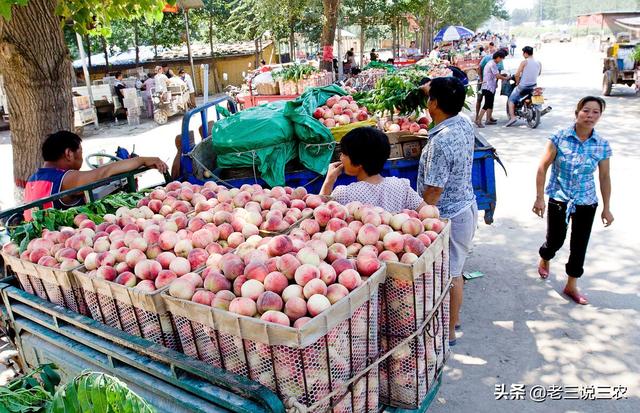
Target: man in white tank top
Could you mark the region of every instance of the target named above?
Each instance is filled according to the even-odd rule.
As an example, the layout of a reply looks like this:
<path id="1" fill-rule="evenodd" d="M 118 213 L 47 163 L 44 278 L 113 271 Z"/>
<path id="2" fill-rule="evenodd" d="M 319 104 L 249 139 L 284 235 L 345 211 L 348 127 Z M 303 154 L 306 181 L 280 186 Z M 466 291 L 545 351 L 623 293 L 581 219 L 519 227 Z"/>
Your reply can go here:
<path id="1" fill-rule="evenodd" d="M 533 48 L 529 46 L 526 46 L 522 49 L 525 60 L 522 61 L 515 75 L 517 85 L 509 97 L 508 107 L 510 119 L 505 126 L 512 126 L 516 121 L 515 110 L 515 106 L 520 97 L 533 89 L 537 84 L 537 79 L 541 72 L 541 63 L 533 58 Z"/>

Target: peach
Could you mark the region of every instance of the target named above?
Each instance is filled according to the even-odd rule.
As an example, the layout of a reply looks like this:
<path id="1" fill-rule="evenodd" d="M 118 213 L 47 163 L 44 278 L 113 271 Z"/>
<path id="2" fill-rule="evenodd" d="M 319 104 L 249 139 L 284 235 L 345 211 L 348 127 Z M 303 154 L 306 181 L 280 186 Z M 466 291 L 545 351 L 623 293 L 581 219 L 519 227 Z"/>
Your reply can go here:
<path id="1" fill-rule="evenodd" d="M 94 230 L 96 229 L 96 224 L 92 221 L 88 219 L 84 219 L 78 226 L 78 228 L 81 229 L 88 228 Z"/>
<path id="2" fill-rule="evenodd" d="M 86 269 L 90 271 L 98 268 L 98 253 L 92 252 L 88 254 L 87 255 L 83 262 Z M 33 252 L 30 255 L 31 258 L 31 255 Z"/>
<path id="3" fill-rule="evenodd" d="M 277 269 L 289 280 L 293 280 L 295 272 L 302 264 L 293 254 L 286 254 L 278 258 L 277 264 Z"/>
<path id="4" fill-rule="evenodd" d="M 320 227 L 319 223 L 315 219 L 307 218 L 300 222 L 299 228 L 301 229 L 309 235 L 311 236 L 320 231 Z"/>
<path id="5" fill-rule="evenodd" d="M 338 276 L 343 272 L 346 270 L 350 269 L 355 270 L 356 267 L 354 262 L 352 260 L 344 258 L 339 258 L 333 262 L 332 265 L 335 271 Z"/>
<path id="6" fill-rule="evenodd" d="M 155 280 L 159 273 L 162 269 L 161 265 L 157 261 L 145 259 L 136 264 L 134 268 L 134 272 L 139 279 L 146 280 Z"/>
<path id="7" fill-rule="evenodd" d="M 287 277 L 283 274 L 279 272 L 271 272 L 264 278 L 264 284 L 265 290 L 273 292 L 277 294 L 281 294 L 288 285 L 288 281 Z"/>
<path id="8" fill-rule="evenodd" d="M 93 247 L 94 251 L 99 252 L 104 252 L 108 251 L 111 247 L 111 243 L 107 237 L 102 237 L 94 241 Z"/>
<path id="9" fill-rule="evenodd" d="M 387 250 L 397 254 L 402 252 L 404 249 L 404 238 L 401 233 L 395 232 L 391 232 L 384 236 L 383 240 L 384 248 Z"/>
<path id="10" fill-rule="evenodd" d="M 370 224 L 364 224 L 360 229 L 357 236 L 358 242 L 364 245 L 373 245 L 380 239 L 380 234 L 378 230 L 374 225 Z"/>
<path id="11" fill-rule="evenodd" d="M 211 244 L 206 247 L 206 250 L 209 255 L 218 254 L 222 254 L 223 252 L 223 248 L 219 243 L 215 242 L 212 244 Z"/>
<path id="12" fill-rule="evenodd" d="M 237 297 L 232 300 L 229 305 L 229 311 L 238 314 L 250 317 L 256 316 L 257 312 L 257 307 L 255 302 L 249 298 L 243 297 Z"/>
<path id="13" fill-rule="evenodd" d="M 371 275 L 377 271 L 381 267 L 380 261 L 378 261 L 377 257 L 373 257 L 366 255 L 359 255 L 356 260 L 356 264 L 358 272 L 363 276 L 367 277 Z"/>
<path id="14" fill-rule="evenodd" d="M 360 250 L 358 254 L 358 256 L 367 256 L 371 258 L 375 258 L 378 256 L 379 252 L 376 246 L 374 245 L 364 245 Z"/>
<path id="15" fill-rule="evenodd" d="M 120 274 L 121 274 L 124 272 L 130 272 L 131 270 L 131 268 L 125 263 L 127 262 L 119 262 L 113 267 L 115 268 L 117 273 Z"/>
<path id="16" fill-rule="evenodd" d="M 187 258 L 189 262 L 192 269 L 194 270 L 203 266 L 206 262 L 208 258 L 209 254 L 204 249 L 200 248 L 194 248 L 188 253 Z"/>
<path id="17" fill-rule="evenodd" d="M 37 262 L 38 265 L 49 267 L 54 267 L 58 266 L 59 262 L 53 257 L 46 255 L 47 256 L 42 256 Z"/>
<path id="18" fill-rule="evenodd" d="M 356 270 L 352 269 L 346 269 L 338 275 L 338 282 L 345 287 L 350 291 L 351 291 L 358 287 L 362 281 L 360 274 Z"/>
<path id="19" fill-rule="evenodd" d="M 319 240 L 312 240 L 306 243 L 307 247 L 311 248 L 319 257 L 321 261 L 325 259 L 326 258 L 328 253 L 328 249 L 327 245 L 324 241 L 317 239 Z"/>
<path id="20" fill-rule="evenodd" d="M 305 242 L 301 240 L 297 239 L 292 239 L 292 251 L 290 252 L 297 254 L 301 249 L 305 247 Z"/>
<path id="21" fill-rule="evenodd" d="M 315 209 L 316 208 L 323 204 L 323 198 L 318 195 L 310 195 L 312 194 L 305 196 L 304 200 L 307 206 L 307 207 Z"/>
<path id="22" fill-rule="evenodd" d="M 74 249 L 62 247 L 62 248 L 58 250 L 55 254 L 55 258 L 58 262 L 62 262 L 65 259 L 76 259 L 77 253 Z"/>
<path id="23" fill-rule="evenodd" d="M 218 238 L 214 238 L 215 233 L 212 232 L 206 229 L 199 229 L 193 233 L 192 238 L 192 243 L 195 248 L 205 248 L 216 240 Z"/>
<path id="24" fill-rule="evenodd" d="M 293 247 L 293 243 L 291 238 L 285 235 L 277 235 L 270 240 L 267 245 L 267 250 L 270 256 L 282 256 L 292 251 Z"/>
<path id="25" fill-rule="evenodd" d="M 416 236 L 422 232 L 424 228 L 423 223 L 419 219 L 415 218 L 409 218 L 402 224 L 401 229 L 404 234 L 408 234 L 414 236 Z"/>
<path id="26" fill-rule="evenodd" d="M 173 297 L 185 300 L 191 300 L 191 299 L 195 293 L 196 287 L 190 280 L 182 278 L 178 278 L 171 283 L 169 289 L 169 294 Z"/>
<path id="27" fill-rule="evenodd" d="M 310 280 L 320 278 L 320 271 L 316 266 L 308 264 L 303 264 L 295 271 L 294 278 L 297 284 L 303 287 L 307 284 Z"/>
<path id="28" fill-rule="evenodd" d="M 189 219 L 187 224 L 186 229 L 194 233 L 203 228 L 206 224 L 206 223 L 203 219 L 196 216 L 190 219 Z"/>
<path id="29" fill-rule="evenodd" d="M 320 279 L 327 285 L 331 285 L 336 281 L 337 275 L 335 269 L 329 264 L 325 262 L 321 262 L 319 266 L 320 274 Z"/>
<path id="30" fill-rule="evenodd" d="M 419 258 L 416 254 L 410 253 L 406 253 L 404 254 L 403 254 L 400 260 L 401 263 L 407 264 L 411 264 L 415 263 L 418 259 Z"/>
<path id="31" fill-rule="evenodd" d="M 157 290 L 156 289 L 153 281 L 149 280 L 141 280 L 143 281 L 139 281 L 135 287 L 132 287 L 137 291 L 143 293 L 152 293 Z"/>
<path id="32" fill-rule="evenodd" d="M 245 223 L 241 231 L 241 235 L 246 239 L 253 235 L 259 235 L 259 228 L 255 225 L 251 223 Z"/>
<path id="33" fill-rule="evenodd" d="M 269 272 L 265 264 L 259 261 L 254 261 L 245 266 L 244 274 L 248 279 L 261 281 L 259 282 L 263 283 L 266 277 Z"/>
<path id="34" fill-rule="evenodd" d="M 210 291 L 209 291 L 202 289 L 197 289 L 190 300 L 196 303 L 208 306 L 212 306 L 211 305 L 213 298 L 214 300 L 215 294 Z"/>
<path id="35" fill-rule="evenodd" d="M 115 254 L 110 251 L 99 253 L 97 255 L 96 262 L 98 266 L 104 266 L 102 265 L 110 266 L 114 266 L 116 262 L 115 255 Z"/>
<path id="36" fill-rule="evenodd" d="M 332 216 L 331 210 L 327 206 L 321 205 L 314 209 L 313 216 L 321 228 L 325 228 L 328 223 L 331 220 Z"/>
<path id="37" fill-rule="evenodd" d="M 279 257 L 272 257 L 268 259 L 265 264 L 266 265 L 268 270 L 270 273 L 273 272 L 277 271 L 277 264 L 279 260 Z M 264 252 L 262 251 L 261 251 L 259 252 Z"/>
<path id="38" fill-rule="evenodd" d="M 392 232 L 393 232 L 393 230 L 390 226 L 385 224 L 381 224 L 381 225 L 377 227 L 380 233 L 380 239 L 378 240 L 382 241 L 386 235 Z"/>
<path id="39" fill-rule="evenodd" d="M 439 218 L 440 215 L 437 207 L 432 205 L 426 205 L 420 209 L 419 214 L 419 218 L 422 220 L 429 218 Z"/>
<path id="40" fill-rule="evenodd" d="M 232 300 L 236 298 L 236 297 L 231 291 L 227 290 L 222 290 L 216 293 L 211 303 L 212 308 L 217 308 L 229 311 L 229 306 Z"/>
<path id="41" fill-rule="evenodd" d="M 189 262 L 186 258 L 181 257 L 177 257 L 173 260 L 172 260 L 169 266 L 169 270 L 173 271 L 178 277 L 188 273 L 192 270 L 191 266 Z"/>
<path id="42" fill-rule="evenodd" d="M 112 249 L 114 255 L 116 260 L 116 262 L 126 262 L 126 258 L 127 252 L 128 254 L 130 250 L 128 247 L 124 246 L 116 249 Z"/>
<path id="43" fill-rule="evenodd" d="M 69 271 L 74 269 L 80 266 L 82 264 L 75 259 L 63 259 L 61 263 L 60 264 L 60 269 L 64 271 Z"/>
<path id="44" fill-rule="evenodd" d="M 350 246 L 352 244 L 356 241 L 356 234 L 349 227 L 345 227 L 337 230 L 335 234 L 335 242 L 342 244 L 346 247 Z"/>
<path id="45" fill-rule="evenodd" d="M 399 262 L 398 256 L 394 252 L 387 250 L 382 252 L 381 252 L 378 257 L 379 260 L 384 261 Z"/>
<path id="46" fill-rule="evenodd" d="M 226 279 L 221 273 L 215 270 L 210 269 L 206 269 L 203 273 L 204 279 L 204 288 L 214 293 L 223 290 L 230 290 L 232 286 L 230 280 Z"/>
<path id="47" fill-rule="evenodd" d="M 327 286 L 323 280 L 319 279 L 312 279 L 308 282 L 307 282 L 303 288 L 303 294 L 307 299 L 316 294 L 326 295 L 327 291 Z"/>
<path id="48" fill-rule="evenodd" d="M 195 287 L 195 288 L 199 288 L 203 287 L 203 280 L 201 276 L 199 274 L 191 272 L 179 277 L 179 279 L 183 279 L 187 280 L 192 283 Z"/>
<path id="49" fill-rule="evenodd" d="M 432 219 L 434 220 L 429 222 L 429 228 L 425 223 L 425 228 L 426 230 L 430 230 L 434 232 L 439 233 L 443 230 L 445 226 L 444 222 L 438 219 Z"/>
<path id="50" fill-rule="evenodd" d="M 170 284 L 179 277 L 172 271 L 164 269 L 159 272 L 154 282 L 156 288 L 159 289 L 164 287 Z"/>
<path id="51" fill-rule="evenodd" d="M 347 247 L 347 256 L 357 256 L 359 252 L 362 247 L 362 245 L 358 243 L 353 243 Z"/>
<path id="52" fill-rule="evenodd" d="M 322 258 L 313 248 L 309 247 L 304 247 L 298 251 L 296 256 L 299 261 L 303 264 L 310 264 L 316 266 L 318 266 L 322 260 Z M 326 251 L 326 246 L 320 241 L 319 241 L 325 249 Z M 326 252 L 325 255 L 326 257 Z"/>
<path id="53" fill-rule="evenodd" d="M 365 224 L 370 224 L 376 227 L 380 226 L 382 224 L 382 220 L 381 216 L 377 213 L 372 211 L 369 211 L 363 215 L 361 221 Z"/>
<path id="54" fill-rule="evenodd" d="M 322 240 L 325 244 L 328 247 L 332 245 L 336 242 L 335 239 L 335 232 L 331 231 L 326 231 L 317 234 L 313 236 L 319 235 L 318 239 Z"/>
<path id="55" fill-rule="evenodd" d="M 282 293 L 282 298 L 285 303 L 289 300 L 294 297 L 298 297 L 299 298 L 304 299 L 303 289 L 304 288 L 296 284 L 292 284 L 292 285 L 287 286 Z"/>
<path id="56" fill-rule="evenodd" d="M 113 267 L 109 266 L 101 266 L 97 269 L 96 274 L 96 278 L 100 278 L 108 281 L 112 281 L 115 280 L 118 275 L 117 271 Z"/>
<path id="57" fill-rule="evenodd" d="M 432 242 L 430 237 L 425 233 L 422 233 L 417 236 L 417 238 L 421 241 L 422 241 L 426 248 L 430 246 Z"/>
<path id="58" fill-rule="evenodd" d="M 294 189 L 293 189 L 291 193 L 291 198 L 293 199 L 300 200 L 304 199 L 307 194 L 307 192 L 306 188 L 302 187 L 298 187 Z"/>
<path id="59" fill-rule="evenodd" d="M 424 234 L 430 238 L 431 242 L 433 242 L 437 239 L 438 235 L 439 234 L 434 231 L 425 231 Z"/>
<path id="60" fill-rule="evenodd" d="M 309 234 L 302 229 L 300 228 L 295 228 L 289 233 L 289 237 L 301 240 L 305 242 L 309 240 L 310 240 L 310 238 Z M 317 232 L 314 235 L 314 236 L 321 233 Z"/>
<path id="61" fill-rule="evenodd" d="M 348 228 L 351 229 L 354 234 L 357 234 L 360 229 L 364 224 L 360 221 L 355 220 L 350 222 L 349 221 Z"/>
<path id="62" fill-rule="evenodd" d="M 291 323 L 288 316 L 283 313 L 279 311 L 275 311 L 269 310 L 263 314 L 260 318 L 264 321 L 278 324 L 283 325 L 289 327 Z"/>
<path id="63" fill-rule="evenodd" d="M 249 298 L 253 300 L 257 300 L 260 295 L 265 291 L 264 286 L 260 281 L 256 280 L 251 280 L 249 279 L 241 285 L 241 296 Z"/>
<path id="64" fill-rule="evenodd" d="M 161 265 L 163 269 L 169 269 L 169 267 L 171 263 L 177 257 L 173 253 L 169 251 L 166 251 L 161 253 L 156 257 L 156 261 L 158 261 Z"/>
<path id="65" fill-rule="evenodd" d="M 228 236 L 227 240 L 229 247 L 234 248 L 243 243 L 245 240 L 244 236 L 239 232 L 233 232 Z"/>
<path id="66" fill-rule="evenodd" d="M 345 297 L 349 295 L 349 291 L 344 285 L 340 284 L 331 284 L 327 289 L 326 295 L 329 301 L 332 305 L 339 301 Z"/>
<path id="67" fill-rule="evenodd" d="M 307 303 L 305 299 L 295 296 L 297 297 L 292 297 L 288 300 L 286 302 L 284 306 L 284 313 L 293 321 L 301 318 L 307 316 Z"/>
<path id="68" fill-rule="evenodd" d="M 29 260 L 33 263 L 38 263 L 41 258 L 47 256 L 49 256 L 49 250 L 44 248 L 34 248 L 29 254 Z"/>
<path id="69" fill-rule="evenodd" d="M 340 243 L 336 243 L 329 246 L 327 256 L 326 258 L 329 263 L 332 263 L 338 259 L 347 257 L 347 247 Z"/>
<path id="70" fill-rule="evenodd" d="M 404 213 L 398 213 L 400 214 L 395 214 L 391 219 L 389 223 L 389 224 L 393 229 L 398 231 L 401 230 L 402 226 L 410 217 L 408 214 Z"/>
<path id="71" fill-rule="evenodd" d="M 408 253 L 412 253 L 418 256 L 422 255 L 426 248 L 423 242 L 417 238 L 410 236 L 405 236 L 405 245 L 404 250 Z"/>
<path id="72" fill-rule="evenodd" d="M 318 294 L 310 296 L 307 302 L 307 309 L 309 314 L 313 317 L 318 315 L 331 307 L 331 303 L 326 296 Z"/>
<path id="73" fill-rule="evenodd" d="M 234 279 L 233 284 L 232 283 L 233 293 L 237 296 L 241 296 L 241 288 L 243 284 L 248 280 L 245 276 L 241 275 Z"/>
<path id="74" fill-rule="evenodd" d="M 166 231 L 161 233 L 159 239 L 159 246 L 165 251 L 169 251 L 173 250 L 176 245 L 179 241 L 177 233 L 173 231 Z"/>
<path id="75" fill-rule="evenodd" d="M 152 244 L 147 247 L 146 253 L 146 257 L 150 259 L 156 259 L 158 255 L 160 255 L 163 251 L 158 244 Z"/>
<path id="76" fill-rule="evenodd" d="M 328 222 L 326 226 L 326 230 L 336 232 L 340 229 L 343 228 L 347 227 L 348 225 L 344 220 L 336 218 L 331 218 Z"/>
<path id="77" fill-rule="evenodd" d="M 76 258 L 79 262 L 83 263 L 87 255 L 93 252 L 94 252 L 92 248 L 93 247 L 83 246 L 77 253 Z"/>
<path id="78" fill-rule="evenodd" d="M 126 271 L 121 273 L 115 278 L 115 282 L 119 284 L 123 285 L 127 287 L 132 287 L 136 286 L 137 282 L 136 276 L 132 273 L 128 271 Z"/>
<path id="79" fill-rule="evenodd" d="M 346 207 L 336 201 L 329 201 L 326 206 L 331 212 L 332 216 L 334 219 L 345 220 L 349 215 L 349 213 Z"/>
<path id="80" fill-rule="evenodd" d="M 187 239 L 181 239 L 175 244 L 174 251 L 177 257 L 181 257 L 185 258 L 188 257 L 189 252 L 193 249 L 193 245 L 191 240 Z"/>
<path id="81" fill-rule="evenodd" d="M 131 249 L 133 250 L 129 250 L 125 255 L 125 259 L 124 262 L 131 268 L 135 268 L 137 264 L 141 261 L 146 260 L 147 258 L 144 252 L 140 251 L 141 250 Z"/>
<path id="82" fill-rule="evenodd" d="M 256 301 L 257 309 L 260 314 L 264 313 L 271 310 L 275 311 L 279 311 L 283 309 L 284 304 L 282 299 L 277 293 L 269 291 L 265 291 L 259 295 Z"/>

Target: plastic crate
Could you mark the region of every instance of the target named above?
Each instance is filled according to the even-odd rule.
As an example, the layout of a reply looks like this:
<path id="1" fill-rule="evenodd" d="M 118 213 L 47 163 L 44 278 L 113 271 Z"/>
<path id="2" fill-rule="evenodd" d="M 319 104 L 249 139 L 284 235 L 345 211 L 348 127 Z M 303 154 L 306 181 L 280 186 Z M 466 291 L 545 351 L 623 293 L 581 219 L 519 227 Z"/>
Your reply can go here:
<path id="1" fill-rule="evenodd" d="M 380 290 L 380 309 L 379 313 L 381 353 L 385 353 L 421 329 L 423 325 L 431 316 L 434 308 L 448 290 L 450 280 L 449 263 L 449 241 L 451 225 L 448 221 L 444 228 L 436 239 L 414 264 L 405 264 L 393 262 L 387 262 L 387 277 Z M 433 368 L 435 361 L 425 350 L 429 345 L 428 335 L 419 336 L 388 360 L 380 365 L 381 383 L 381 397 L 384 403 L 391 406 L 410 408 L 417 408 L 428 391 L 426 384 L 433 378 Z"/>
<path id="2" fill-rule="evenodd" d="M 72 275 L 80 288 L 89 311 L 89 316 L 95 320 L 111 327 L 119 329 L 128 333 L 151 341 L 174 350 L 180 350 L 179 342 L 164 302 L 159 294 L 169 286 L 151 293 L 142 292 L 132 288 L 91 276 L 85 273 L 86 269 L 82 267 L 73 271 Z"/>
<path id="3" fill-rule="evenodd" d="M 11 269 L 18 279 L 22 289 L 29 293 L 37 296 L 52 303 L 59 305 L 73 311 L 84 315 L 88 314 L 87 307 L 80 289 L 72 278 L 71 271 L 67 271 L 40 265 L 15 257 L 3 254 L 4 261 Z"/>
<path id="4" fill-rule="evenodd" d="M 383 264 L 381 269 L 348 296 L 298 329 L 265 322 L 256 318 L 245 317 L 215 308 L 171 297 L 166 292 L 162 294 L 177 328 L 184 353 L 212 365 L 259 382 L 273 391 L 290 407 L 297 406 L 308 412 L 377 412 L 379 397 L 378 369 L 373 368 L 366 373 L 362 373 L 378 356 L 378 288 L 385 276 L 386 268 Z M 344 383 L 356 379 L 348 387 Z"/>

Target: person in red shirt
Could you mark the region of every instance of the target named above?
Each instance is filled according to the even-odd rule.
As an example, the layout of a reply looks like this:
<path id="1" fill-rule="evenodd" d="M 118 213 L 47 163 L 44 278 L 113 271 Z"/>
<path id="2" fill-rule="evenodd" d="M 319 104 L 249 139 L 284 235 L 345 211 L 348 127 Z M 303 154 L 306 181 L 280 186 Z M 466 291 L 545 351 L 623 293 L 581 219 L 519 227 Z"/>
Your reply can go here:
<path id="1" fill-rule="evenodd" d="M 45 163 L 31 176 L 26 184 L 24 198 L 26 204 L 67 190 L 86 185 L 104 178 L 137 169 L 143 166 L 155 168 L 161 173 L 165 173 L 169 167 L 157 157 L 138 157 L 111 163 L 93 170 L 79 171 L 83 163 L 82 140 L 78 135 L 69 131 L 59 131 L 48 136 L 42 146 L 42 155 Z M 44 204 L 43 208 L 52 208 L 63 209 L 82 204 L 84 199 L 81 193 L 76 196 L 68 197 Z M 26 221 L 31 221 L 31 210 L 27 210 L 24 214 Z"/>

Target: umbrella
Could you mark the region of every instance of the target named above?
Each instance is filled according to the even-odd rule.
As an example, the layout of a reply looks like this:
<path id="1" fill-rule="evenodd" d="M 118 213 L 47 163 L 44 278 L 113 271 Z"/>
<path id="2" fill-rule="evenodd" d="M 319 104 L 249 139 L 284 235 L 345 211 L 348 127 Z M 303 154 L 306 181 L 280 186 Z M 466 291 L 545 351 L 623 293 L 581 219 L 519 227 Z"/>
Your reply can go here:
<path id="1" fill-rule="evenodd" d="M 454 41 L 459 40 L 466 37 L 470 37 L 474 36 L 474 32 L 462 26 L 446 26 L 440 30 L 434 38 L 434 42 L 441 42 Z"/>

